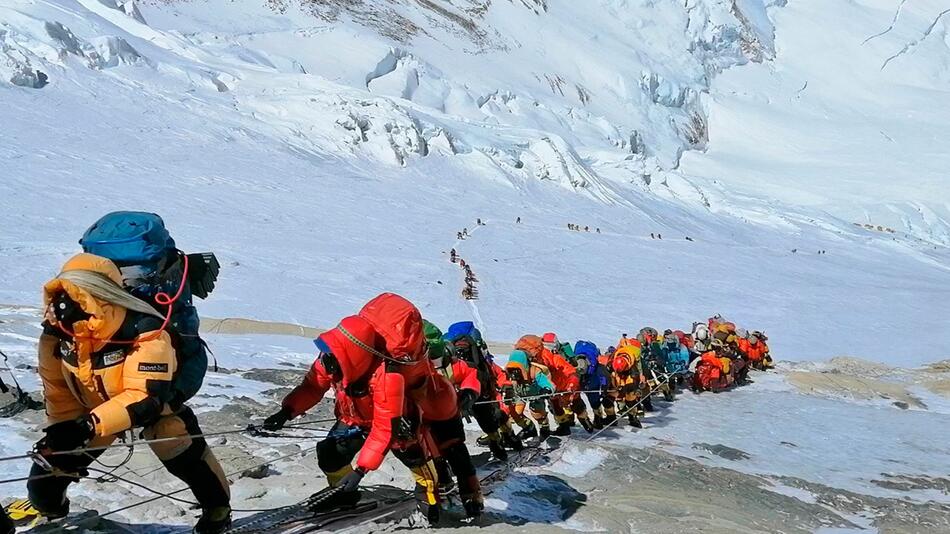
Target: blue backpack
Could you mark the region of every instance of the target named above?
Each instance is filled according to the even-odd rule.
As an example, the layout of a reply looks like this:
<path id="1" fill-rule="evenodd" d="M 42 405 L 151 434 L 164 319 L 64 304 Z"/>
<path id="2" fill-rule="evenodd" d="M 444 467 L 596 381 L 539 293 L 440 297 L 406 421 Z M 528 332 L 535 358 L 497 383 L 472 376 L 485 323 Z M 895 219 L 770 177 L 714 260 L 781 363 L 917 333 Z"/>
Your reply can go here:
<path id="1" fill-rule="evenodd" d="M 589 364 L 587 370 L 587 375 L 584 384 L 584 388 L 594 388 L 607 386 L 608 378 L 606 371 L 600 363 L 598 359 L 600 355 L 599 349 L 594 343 L 589 341 L 580 340 L 575 343 L 574 352 L 576 357 L 585 357 Z"/>
<path id="2" fill-rule="evenodd" d="M 107 214 L 87 229 L 79 243 L 85 252 L 108 258 L 122 270 L 124 284 L 133 294 L 150 302 L 158 292 L 177 293 L 183 277 L 183 254 L 178 250 L 161 217 L 155 213 L 120 211 Z M 212 253 L 187 254 L 188 270 L 185 289 L 182 297 L 190 306 L 191 294 L 204 300 L 213 290 L 220 266 Z"/>
<path id="3" fill-rule="evenodd" d="M 80 242 L 86 252 L 108 258 L 121 267 L 131 265 L 156 265 L 177 251 L 174 241 L 167 230 L 161 217 L 154 213 L 120 211 L 107 214 L 91 226 L 84 234 Z"/>
<path id="4" fill-rule="evenodd" d="M 194 395 L 200 386 L 207 368 L 206 344 L 199 336 L 199 318 L 191 297 L 206 298 L 214 288 L 220 266 L 213 253 L 185 254 L 178 250 L 161 217 L 155 213 L 120 211 L 107 214 L 88 228 L 79 242 L 85 252 L 108 258 L 119 267 L 126 290 L 152 305 L 163 315 L 168 311 L 166 307 L 156 304 L 155 297 L 159 292 L 174 296 L 181 288 L 181 295 L 173 305 L 168 330 L 180 362 L 180 374 L 174 386 L 180 390 L 182 401 Z"/>
<path id="5" fill-rule="evenodd" d="M 443 338 L 450 342 L 453 342 L 463 337 L 468 337 L 477 343 L 480 347 L 484 348 L 486 345 L 479 330 L 472 321 L 463 321 L 452 324 L 448 329 Z"/>
<path id="6" fill-rule="evenodd" d="M 586 356 L 589 361 L 596 362 L 597 358 L 600 354 L 598 347 L 594 343 L 589 341 L 580 340 L 575 343 L 574 352 L 576 356 Z"/>

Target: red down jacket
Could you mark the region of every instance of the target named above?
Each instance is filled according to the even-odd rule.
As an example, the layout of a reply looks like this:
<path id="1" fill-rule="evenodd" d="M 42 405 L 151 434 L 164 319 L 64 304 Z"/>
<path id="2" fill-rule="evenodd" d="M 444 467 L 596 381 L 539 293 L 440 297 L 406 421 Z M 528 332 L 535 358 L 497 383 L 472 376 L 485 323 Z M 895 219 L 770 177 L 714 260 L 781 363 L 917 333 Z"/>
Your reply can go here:
<path id="1" fill-rule="evenodd" d="M 320 335 L 316 341 L 325 351 L 333 354 L 339 364 L 342 376 L 336 383 L 319 361 L 315 362 L 302 383 L 283 402 L 296 416 L 312 407 L 332 388 L 336 395 L 335 413 L 344 423 L 367 428 L 369 433 L 357 459 L 357 465 L 367 471 L 378 469 L 390 448 L 401 445 L 394 437 L 394 425 L 404 417 L 423 421 L 441 421 L 458 417 L 457 401 L 454 388 L 445 378 L 439 375 L 425 355 L 421 314 L 407 299 L 386 292 L 371 301 L 356 315 L 343 318 L 337 327 Z M 419 425 L 420 432 L 424 432 L 424 425 Z"/>
<path id="2" fill-rule="evenodd" d="M 456 360 L 442 370 L 441 374 L 447 378 L 455 387 L 459 391 L 467 389 L 473 391 L 477 397 L 481 392 L 481 383 L 478 377 L 477 370 L 464 361 Z"/>

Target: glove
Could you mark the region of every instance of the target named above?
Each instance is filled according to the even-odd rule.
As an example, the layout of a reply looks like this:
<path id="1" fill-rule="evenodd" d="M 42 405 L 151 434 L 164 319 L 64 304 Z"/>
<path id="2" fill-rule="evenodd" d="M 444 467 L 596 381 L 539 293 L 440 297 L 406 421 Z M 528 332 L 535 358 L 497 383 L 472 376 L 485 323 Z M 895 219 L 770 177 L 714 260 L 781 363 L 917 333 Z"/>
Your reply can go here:
<path id="1" fill-rule="evenodd" d="M 86 415 L 74 420 L 65 421 L 51 425 L 45 429 L 46 434 L 45 438 L 41 441 L 41 445 L 55 452 L 68 451 L 83 447 L 95 436 L 95 428 L 90 415 Z"/>
<path id="2" fill-rule="evenodd" d="M 292 417 L 291 411 L 286 407 L 282 407 L 280 411 L 266 418 L 262 426 L 265 430 L 274 431 L 281 429 Z"/>
<path id="3" fill-rule="evenodd" d="M 458 400 L 460 412 L 464 418 L 472 415 L 472 412 L 477 396 L 473 390 L 465 389 L 459 393 Z"/>
<path id="4" fill-rule="evenodd" d="M 193 295 L 204 300 L 213 290 L 220 270 L 220 265 L 214 254 L 209 252 L 202 253 L 188 254 L 189 267 L 188 278 L 189 287 Z"/>
<path id="5" fill-rule="evenodd" d="M 342 492 L 352 492 L 357 490 L 360 483 L 366 473 L 364 469 L 360 467 L 356 467 L 353 471 L 344 476 L 337 484 L 335 487 L 340 488 Z"/>

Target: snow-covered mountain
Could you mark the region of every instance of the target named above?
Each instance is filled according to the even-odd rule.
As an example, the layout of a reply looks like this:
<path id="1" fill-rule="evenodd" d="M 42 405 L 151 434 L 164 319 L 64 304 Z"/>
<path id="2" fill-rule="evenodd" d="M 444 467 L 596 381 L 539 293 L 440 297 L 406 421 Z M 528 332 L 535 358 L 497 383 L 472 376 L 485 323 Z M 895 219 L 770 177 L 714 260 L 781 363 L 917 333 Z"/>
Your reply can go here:
<path id="1" fill-rule="evenodd" d="M 40 287 L 76 249 L 82 230 L 108 210 L 139 209 L 161 213 L 182 249 L 215 251 L 224 264 L 216 293 L 199 307 L 203 314 L 327 327 L 382 290 L 402 293 L 439 325 L 474 318 L 493 342 L 510 342 L 523 333 L 556 330 L 565 339 L 589 338 L 605 346 L 644 325 L 684 328 L 715 313 L 767 332 L 781 371 L 736 392 L 714 396 L 688 394 L 651 417 L 638 435 L 619 430 L 592 444 L 569 441 L 538 465 L 517 471 L 488 503 L 493 514 L 519 531 L 588 530 L 655 532 L 816 531 L 940 532 L 949 529 L 946 364 L 912 369 L 950 356 L 950 192 L 950 5 L 940 0 L 281 0 L 249 1 L 0 0 L 0 347 L 27 390 L 40 388 L 33 368 Z M 273 336 L 256 333 L 209 335 L 222 370 L 211 373 L 196 405 L 207 430 L 232 431 L 267 414 L 313 356 L 306 337 Z M 323 485 L 292 458 L 233 482 L 239 509 L 282 505 Z M 313 444 L 239 436 L 213 442 L 229 473 Z M 186 506 L 160 501 L 123 516 L 143 533 L 188 523 Z M 74 502 L 103 511 L 146 498 L 145 490 L 82 483 Z M 22 454 L 38 436 L 39 413 L 2 421 L 1 455 Z M 124 475 L 168 491 L 177 483 L 153 471 L 155 460 L 140 446 Z M 461 299 L 462 273 L 448 258 L 453 247 L 478 275 L 478 301 Z M 26 461 L 0 464 L 2 477 L 23 476 Z M 405 482 L 389 463 L 373 482 Z M 21 491 L 2 486 L 2 499 Z"/>
<path id="2" fill-rule="evenodd" d="M 57 268 L 85 227 L 107 210 L 137 208 L 161 212 L 184 247 L 213 249 L 227 262 L 220 291 L 202 312 L 326 326 L 381 289 L 403 292 L 437 319 L 470 315 L 446 252 L 456 245 L 481 279 L 481 322 L 492 339 L 509 340 L 526 331 L 552 328 L 608 343 L 617 332 L 648 324 L 682 324 L 719 312 L 769 331 L 778 354 L 797 360 L 845 354 L 915 364 L 945 356 L 950 330 L 945 323 L 948 194 L 940 185 L 947 165 L 946 21 L 937 2 L 765 2 L 745 0 L 551 2 L 539 0 L 225 2 L 221 0 L 116 4 L 110 0 L 10 1 L 2 5 L 0 110 L 5 208 L 0 216 L 0 303 L 36 303 L 37 287 Z M 462 245 L 455 243 L 456 233 L 479 217 L 490 223 Z M 923 335 L 879 336 L 882 326 Z M 590 234 L 566 231 L 568 222 L 590 227 Z"/>

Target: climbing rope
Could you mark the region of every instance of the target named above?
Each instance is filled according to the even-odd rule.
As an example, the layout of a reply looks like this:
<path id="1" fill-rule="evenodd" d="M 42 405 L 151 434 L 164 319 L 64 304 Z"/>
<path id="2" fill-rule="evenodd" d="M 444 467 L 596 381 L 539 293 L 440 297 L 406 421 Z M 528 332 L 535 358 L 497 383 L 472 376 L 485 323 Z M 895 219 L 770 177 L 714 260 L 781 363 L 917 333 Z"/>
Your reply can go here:
<path id="1" fill-rule="evenodd" d="M 556 392 L 524 397 L 516 395 L 509 399 L 499 399 L 480 401 L 479 400 L 473 404 L 478 405 L 504 403 L 512 403 L 522 401 L 527 401 L 540 399 L 544 399 L 552 397 L 563 396 L 585 393 L 603 393 L 617 391 L 610 389 L 599 389 L 595 390 L 588 390 L 574 391 Z"/>
<path id="2" fill-rule="evenodd" d="M 635 409 L 648 399 L 656 391 L 660 389 L 661 385 L 667 381 L 674 373 L 664 373 L 662 380 L 657 379 L 657 384 L 649 389 L 646 395 L 643 395 L 642 398 L 632 405 L 630 406 L 626 406 L 626 409 L 621 413 L 617 415 L 615 420 L 590 436 L 584 441 L 586 443 L 591 441 L 609 428 L 615 425 L 625 416 L 631 411 Z"/>
<path id="3" fill-rule="evenodd" d="M 170 492 L 155 492 L 157 496 L 113 510 L 88 517 L 80 518 L 74 523 L 67 521 L 60 525 L 59 529 L 64 531 L 71 527 L 79 527 L 99 519 L 135 508 L 165 498 L 169 498 L 180 493 L 190 490 L 189 486 L 184 487 Z M 226 474 L 225 477 L 230 477 L 284 460 L 296 456 L 305 456 L 315 451 L 315 448 L 305 448 L 298 451 L 291 453 L 248 467 Z"/>

